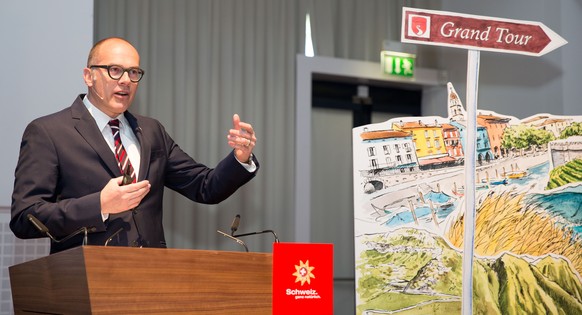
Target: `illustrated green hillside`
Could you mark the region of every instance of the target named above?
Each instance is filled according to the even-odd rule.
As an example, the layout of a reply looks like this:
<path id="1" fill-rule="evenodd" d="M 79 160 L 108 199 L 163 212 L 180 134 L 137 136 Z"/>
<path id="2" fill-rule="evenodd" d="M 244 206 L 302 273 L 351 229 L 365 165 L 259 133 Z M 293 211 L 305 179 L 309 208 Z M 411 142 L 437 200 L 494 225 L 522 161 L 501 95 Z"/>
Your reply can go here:
<path id="1" fill-rule="evenodd" d="M 360 301 L 356 314 L 362 314 L 365 310 L 367 315 L 386 314 L 386 310 L 394 314 L 404 315 L 413 314 L 460 314 L 461 309 L 462 273 L 462 253 L 450 247 L 444 239 L 423 230 L 403 228 L 389 233 L 363 236 L 357 239 L 369 249 L 362 251 L 356 265 L 356 272 L 360 274 L 357 292 Z M 504 254 L 494 259 L 476 258 L 474 262 L 473 282 L 473 314 L 582 314 L 582 282 L 564 258 L 548 256 L 532 261 L 509 254 Z"/>
<path id="2" fill-rule="evenodd" d="M 582 181 L 582 159 L 575 159 L 565 164 L 555 168 L 550 172 L 549 180 L 546 189 L 552 189 L 574 182 L 578 182 Z"/>

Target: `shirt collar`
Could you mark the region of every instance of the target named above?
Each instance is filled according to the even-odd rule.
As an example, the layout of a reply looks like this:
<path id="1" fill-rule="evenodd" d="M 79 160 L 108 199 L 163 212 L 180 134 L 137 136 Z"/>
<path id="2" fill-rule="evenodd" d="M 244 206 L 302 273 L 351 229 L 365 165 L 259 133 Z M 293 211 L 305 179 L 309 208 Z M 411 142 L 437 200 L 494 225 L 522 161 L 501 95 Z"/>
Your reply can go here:
<path id="1" fill-rule="evenodd" d="M 90 102 L 87 96 L 83 97 L 83 102 L 89 112 L 92 116 L 96 122 L 99 130 L 103 130 L 107 126 L 109 121 L 113 119 L 104 113 L 95 106 Z M 120 120 L 120 126 L 130 126 L 124 114 L 121 114 L 116 117 L 115 118 Z"/>

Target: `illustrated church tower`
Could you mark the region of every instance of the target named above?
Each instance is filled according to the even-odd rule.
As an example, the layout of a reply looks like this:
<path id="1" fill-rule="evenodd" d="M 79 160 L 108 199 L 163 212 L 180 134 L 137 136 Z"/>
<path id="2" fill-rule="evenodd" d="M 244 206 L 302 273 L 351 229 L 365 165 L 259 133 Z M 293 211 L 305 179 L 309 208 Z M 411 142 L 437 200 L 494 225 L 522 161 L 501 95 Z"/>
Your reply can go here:
<path id="1" fill-rule="evenodd" d="M 450 121 L 466 121 L 466 112 L 458 95 L 453 87 L 452 83 L 448 82 L 447 84 L 448 94 L 448 113 Z"/>

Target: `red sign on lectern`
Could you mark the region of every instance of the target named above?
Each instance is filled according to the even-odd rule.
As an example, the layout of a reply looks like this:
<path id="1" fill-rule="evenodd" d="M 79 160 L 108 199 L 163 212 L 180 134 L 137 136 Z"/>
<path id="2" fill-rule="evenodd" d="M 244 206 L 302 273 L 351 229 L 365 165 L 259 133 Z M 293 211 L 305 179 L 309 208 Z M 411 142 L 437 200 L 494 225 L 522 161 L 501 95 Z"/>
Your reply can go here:
<path id="1" fill-rule="evenodd" d="M 273 314 L 280 315 L 295 314 L 310 315 L 333 315 L 333 244 L 292 243 L 274 243 L 273 254 Z"/>
<path id="2" fill-rule="evenodd" d="M 514 20 L 431 10 L 418 9 L 403 7 L 401 42 L 453 47 L 477 50 L 484 50 L 536 56 L 541 56 L 567 43 L 564 39 L 540 22 Z"/>

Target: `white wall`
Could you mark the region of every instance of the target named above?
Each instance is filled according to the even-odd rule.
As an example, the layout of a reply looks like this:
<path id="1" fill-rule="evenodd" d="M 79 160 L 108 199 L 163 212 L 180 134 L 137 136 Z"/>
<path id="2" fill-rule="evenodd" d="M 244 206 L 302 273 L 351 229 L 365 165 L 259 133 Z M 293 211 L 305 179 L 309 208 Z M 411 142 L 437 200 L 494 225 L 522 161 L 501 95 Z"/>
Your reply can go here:
<path id="1" fill-rule="evenodd" d="M 10 207 L 15 168 L 18 156 L 21 137 L 27 123 L 37 117 L 54 112 L 71 104 L 77 94 L 85 92 L 86 88 L 82 80 L 82 70 L 86 63 L 87 55 L 93 40 L 93 0 L 0 0 L 0 58 L 2 62 L 0 74 L 0 102 L 1 106 L 0 127 L 2 150 L 0 157 L 0 207 Z"/>

